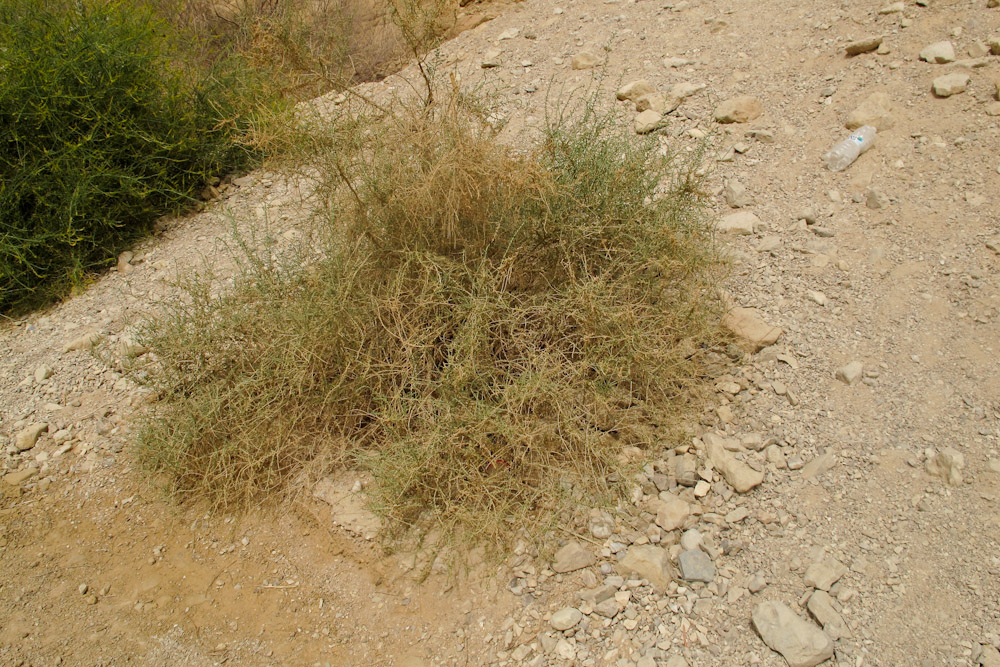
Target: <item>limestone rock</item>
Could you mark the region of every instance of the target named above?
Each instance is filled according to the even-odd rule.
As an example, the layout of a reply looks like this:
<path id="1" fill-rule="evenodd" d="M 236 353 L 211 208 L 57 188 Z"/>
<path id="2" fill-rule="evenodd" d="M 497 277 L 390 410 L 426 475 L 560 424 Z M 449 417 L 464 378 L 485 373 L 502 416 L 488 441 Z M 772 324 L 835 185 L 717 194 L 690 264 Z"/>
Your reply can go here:
<path id="1" fill-rule="evenodd" d="M 33 448 L 41 434 L 49 430 L 49 425 L 46 423 L 36 423 L 28 426 L 17 433 L 14 440 L 15 447 L 20 451 L 26 451 Z"/>
<path id="2" fill-rule="evenodd" d="M 591 69 L 599 64 L 599 58 L 591 52 L 587 51 L 583 51 L 574 55 L 571 61 L 571 68 L 574 70 L 580 70 Z"/>
<path id="3" fill-rule="evenodd" d="M 593 565 L 596 561 L 596 557 L 578 542 L 570 541 L 556 552 L 552 568 L 556 573 L 563 573 L 575 571 Z"/>
<path id="4" fill-rule="evenodd" d="M 837 379 L 850 386 L 855 384 L 861 379 L 864 367 L 862 361 L 852 361 L 837 370 L 835 375 Z"/>
<path id="5" fill-rule="evenodd" d="M 709 457 L 715 468 L 737 492 L 744 493 L 761 484 L 764 478 L 764 473 L 754 469 L 734 457 L 716 442 L 707 443 Z"/>
<path id="6" fill-rule="evenodd" d="M 674 569 L 670 562 L 669 554 L 665 549 L 652 545 L 637 545 L 629 548 L 627 554 L 619 563 L 620 572 L 633 572 L 647 580 L 656 588 L 664 591 L 675 577 Z"/>
<path id="7" fill-rule="evenodd" d="M 716 228 L 722 232 L 737 235 L 752 235 L 756 231 L 760 224 L 760 220 L 754 213 L 747 211 L 740 211 L 725 216 L 716 223 Z"/>
<path id="8" fill-rule="evenodd" d="M 638 114 L 635 119 L 635 130 L 637 134 L 647 134 L 656 130 L 662 125 L 662 115 L 651 108 Z"/>
<path id="9" fill-rule="evenodd" d="M 934 43 L 925 47 L 919 54 L 919 59 L 930 63 L 943 64 L 953 62 L 955 58 L 954 48 L 951 42 L 946 40 Z"/>
<path id="10" fill-rule="evenodd" d="M 820 624 L 833 641 L 842 638 L 848 638 L 852 636 L 849 627 L 834 606 L 831 596 L 826 591 L 816 591 L 810 596 L 807 606 L 810 613 Z"/>
<path id="11" fill-rule="evenodd" d="M 817 478 L 834 467 L 837 461 L 836 456 L 833 452 L 827 452 L 813 459 L 804 465 L 801 471 L 802 478 L 807 480 Z"/>
<path id="12" fill-rule="evenodd" d="M 96 333 L 87 333 L 76 338 L 67 343 L 63 348 L 63 353 L 80 350 L 89 350 L 100 341 L 100 335 Z"/>
<path id="13" fill-rule="evenodd" d="M 706 84 L 702 83 L 684 82 L 679 82 L 671 87 L 668 93 L 668 98 L 674 98 L 678 100 L 682 100 L 706 88 Z"/>
<path id="14" fill-rule="evenodd" d="M 6 474 L 3 478 L 4 482 L 12 486 L 18 486 L 36 476 L 39 472 L 37 468 L 33 467 L 29 467 L 22 470 Z"/>
<path id="15" fill-rule="evenodd" d="M 46 364 L 41 364 L 34 370 L 34 379 L 36 383 L 41 383 L 50 378 L 54 374 L 54 370 Z"/>
<path id="16" fill-rule="evenodd" d="M 728 205 L 733 208 L 742 208 L 746 206 L 750 203 L 745 186 L 741 182 L 731 179 L 726 181 L 723 190 L 724 197 Z"/>
<path id="17" fill-rule="evenodd" d="M 804 581 L 807 586 L 811 586 L 819 590 L 828 591 L 847 571 L 847 567 L 835 559 L 829 558 L 823 561 L 812 563 L 807 569 L 804 575 Z"/>
<path id="18" fill-rule="evenodd" d="M 937 97 L 946 98 L 964 92 L 967 88 L 970 81 L 970 76 L 963 72 L 954 72 L 949 74 L 943 75 L 934 79 L 932 85 L 933 92 Z"/>
<path id="19" fill-rule="evenodd" d="M 846 46 L 846 55 L 853 56 L 869 52 L 874 51 L 883 43 L 883 36 L 873 36 L 854 41 L 850 43 Z"/>
<path id="20" fill-rule="evenodd" d="M 758 604 L 751 614 L 754 627 L 768 646 L 782 655 L 791 667 L 814 667 L 833 657 L 833 643 L 825 633 L 812 624 L 798 616 L 783 602 L 769 601 Z"/>
<path id="21" fill-rule="evenodd" d="M 655 88 L 644 79 L 639 79 L 626 84 L 618 90 L 616 96 L 618 100 L 622 101 L 626 100 L 634 102 L 644 95 L 650 94 L 656 92 Z"/>
<path id="22" fill-rule="evenodd" d="M 659 501 L 656 508 L 655 524 L 664 530 L 670 531 L 682 528 L 690 513 L 690 507 L 688 503 L 680 498 L 672 496 L 667 501 Z"/>
<path id="23" fill-rule="evenodd" d="M 730 310 L 722 320 L 723 327 L 739 337 L 751 343 L 754 351 L 758 351 L 775 343 L 783 333 L 782 329 L 770 325 L 764 322 L 754 309 L 738 307 Z"/>
<path id="24" fill-rule="evenodd" d="M 962 470 L 964 467 L 964 456 L 954 448 L 946 447 L 940 452 L 928 458 L 926 465 L 926 469 L 929 474 L 942 478 L 950 485 L 960 485 L 962 482 Z"/>
<path id="25" fill-rule="evenodd" d="M 550 623 L 553 628 L 558 631 L 564 631 L 574 627 L 579 623 L 582 618 L 582 614 L 578 609 L 571 607 L 565 607 L 553 613 L 550 619 Z"/>
<path id="26" fill-rule="evenodd" d="M 714 116 L 716 121 L 720 123 L 745 123 L 755 119 L 762 115 L 763 108 L 759 100 L 750 96 L 739 96 L 725 101 L 716 108 Z"/>
<path id="27" fill-rule="evenodd" d="M 895 122 L 892 110 L 891 100 L 885 92 L 876 92 L 871 94 L 856 108 L 849 115 L 844 125 L 849 129 L 854 130 L 866 125 L 874 126 L 880 132 L 892 128 Z"/>

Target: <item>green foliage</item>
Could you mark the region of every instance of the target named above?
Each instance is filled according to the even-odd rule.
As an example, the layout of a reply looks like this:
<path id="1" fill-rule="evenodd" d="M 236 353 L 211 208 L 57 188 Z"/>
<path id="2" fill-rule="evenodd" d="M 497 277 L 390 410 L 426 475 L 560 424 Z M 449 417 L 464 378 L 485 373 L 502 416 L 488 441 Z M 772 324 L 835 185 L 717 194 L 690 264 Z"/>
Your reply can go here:
<path id="1" fill-rule="evenodd" d="M 304 265 L 301 253 L 292 265 L 271 261 L 271 250 L 251 256 L 233 290 L 216 297 L 204 278 L 148 325 L 144 342 L 153 352 L 143 374 L 161 399 L 138 436 L 140 460 L 153 472 L 165 474 L 177 492 L 237 505 L 256 502 L 283 486 L 307 464 L 360 466 L 375 477 L 369 491 L 378 510 L 396 527 L 427 519 L 459 524 L 488 540 L 502 537 L 570 497 L 585 502 L 613 490 L 624 447 L 655 447 L 676 431 L 704 369 L 701 355 L 716 338 L 715 245 L 693 194 L 688 169 L 660 155 L 657 141 L 631 135 L 624 124 L 586 109 L 580 121 L 556 123 L 538 146 L 520 152 L 504 144 L 476 109 L 455 96 L 425 108 L 399 111 L 391 119 L 357 119 L 366 132 L 343 132 L 355 144 L 330 153 L 326 169 L 334 195 L 329 245 Z"/>
<path id="2" fill-rule="evenodd" d="M 256 154 L 240 141 L 259 104 L 259 89 L 231 60 L 210 73 L 185 71 L 176 64 L 184 59 L 172 47 L 165 28 L 145 7 L 112 2 L 79 2 L 72 5 L 58 1 L 0 0 L 0 203 L 0 310 L 41 304 L 82 283 L 88 273 L 112 262 L 114 255 L 147 230 L 154 217 L 184 207 L 207 178 L 250 164 Z"/>

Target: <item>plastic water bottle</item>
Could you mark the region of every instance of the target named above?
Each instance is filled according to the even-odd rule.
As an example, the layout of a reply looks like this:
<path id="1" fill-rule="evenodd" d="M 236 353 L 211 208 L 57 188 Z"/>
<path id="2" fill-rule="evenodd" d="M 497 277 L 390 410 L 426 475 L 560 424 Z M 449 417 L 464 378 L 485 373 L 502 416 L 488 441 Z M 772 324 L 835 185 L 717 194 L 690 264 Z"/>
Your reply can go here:
<path id="1" fill-rule="evenodd" d="M 874 142 L 876 131 L 875 127 L 866 125 L 859 128 L 848 137 L 838 143 L 824 155 L 822 159 L 830 171 L 842 171 L 852 164 L 858 157 L 862 153 L 869 149 Z"/>

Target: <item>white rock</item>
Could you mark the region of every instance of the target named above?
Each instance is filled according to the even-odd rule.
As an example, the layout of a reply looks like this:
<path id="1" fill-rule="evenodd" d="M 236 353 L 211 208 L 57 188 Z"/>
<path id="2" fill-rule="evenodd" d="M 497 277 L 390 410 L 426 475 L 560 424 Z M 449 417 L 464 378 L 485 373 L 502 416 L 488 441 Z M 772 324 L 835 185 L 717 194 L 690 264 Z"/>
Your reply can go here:
<path id="1" fill-rule="evenodd" d="M 762 483 L 764 476 L 763 472 L 755 470 L 730 454 L 719 444 L 715 442 L 707 443 L 708 455 L 715 468 L 738 493 L 745 493 Z"/>
<path id="2" fill-rule="evenodd" d="M 737 235 L 750 235 L 754 234 L 760 224 L 760 219 L 753 213 L 749 211 L 741 211 L 724 216 L 721 220 L 716 223 L 717 229 L 722 232 Z"/>
<path id="3" fill-rule="evenodd" d="M 54 374 L 54 370 L 50 367 L 44 364 L 40 364 L 34 371 L 34 378 L 36 383 L 40 383 L 50 378 Z"/>
<path id="4" fill-rule="evenodd" d="M 657 526 L 667 531 L 671 531 L 682 527 L 690 514 L 690 507 L 688 503 L 682 499 L 674 496 L 664 501 L 658 501 L 656 505 L 656 513 L 655 522 Z"/>
<path id="5" fill-rule="evenodd" d="M 954 486 L 962 484 L 962 470 L 964 467 L 964 457 L 961 453 L 954 449 L 949 447 L 945 447 L 938 453 L 929 458 L 926 464 L 926 469 L 929 474 L 940 477 L 949 484 Z"/>
<path id="6" fill-rule="evenodd" d="M 812 563 L 807 569 L 804 575 L 804 582 L 807 586 L 811 586 L 819 590 L 828 591 L 847 571 L 847 567 L 832 557 L 822 561 Z"/>
<path id="7" fill-rule="evenodd" d="M 733 208 L 743 208 L 749 204 L 749 198 L 745 187 L 741 182 L 731 179 L 726 181 L 723 191 L 724 198 L 729 206 Z"/>
<path id="8" fill-rule="evenodd" d="M 581 620 L 583 615 L 578 609 L 571 607 L 565 607 L 553 613 L 550 619 L 550 625 L 555 629 L 559 631 L 564 631 L 576 626 Z"/>
<path id="9" fill-rule="evenodd" d="M 596 557 L 579 543 L 574 541 L 570 541 L 556 552 L 552 566 L 553 571 L 560 573 L 572 572 L 590 566 L 596 562 Z"/>
<path id="10" fill-rule="evenodd" d="M 851 637 L 851 631 L 835 607 L 832 599 L 826 591 L 816 591 L 810 596 L 807 606 L 810 613 L 820 624 L 832 640 Z"/>
<path id="11" fill-rule="evenodd" d="M 616 96 L 618 100 L 622 101 L 626 100 L 634 102 L 640 97 L 644 95 L 656 92 L 655 88 L 644 79 L 630 82 L 624 85 L 617 91 Z"/>
<path id="12" fill-rule="evenodd" d="M 774 344 L 779 339 L 783 332 L 781 328 L 768 325 L 753 309 L 738 307 L 727 312 L 722 321 L 722 326 L 737 336 L 752 344 L 755 351 Z"/>
<path id="13" fill-rule="evenodd" d="M 72 340 L 63 347 L 63 353 L 79 350 L 90 350 L 100 339 L 100 335 L 96 333 L 87 333 Z"/>
<path id="14" fill-rule="evenodd" d="M 954 72 L 949 74 L 943 75 L 934 79 L 932 85 L 933 92 L 937 97 L 946 98 L 964 92 L 967 88 L 970 81 L 970 76 L 963 72 Z"/>
<path id="15" fill-rule="evenodd" d="M 599 64 L 599 58 L 594 54 L 588 51 L 583 51 L 574 55 L 571 61 L 571 68 L 574 70 L 580 70 L 591 69 Z"/>
<path id="16" fill-rule="evenodd" d="M 574 647 L 565 638 L 561 638 L 556 644 L 553 650 L 556 656 L 568 661 L 574 661 L 576 657 L 576 652 Z"/>
<path id="17" fill-rule="evenodd" d="M 955 53 L 953 45 L 950 41 L 940 41 L 927 46 L 919 53 L 919 58 L 924 61 L 937 64 L 943 64 L 955 61 Z"/>
<path id="18" fill-rule="evenodd" d="M 756 98 L 749 96 L 742 96 L 726 100 L 716 108 L 714 115 L 716 121 L 720 123 L 745 123 L 755 119 L 762 115 L 763 111 L 762 104 Z"/>
<path id="19" fill-rule="evenodd" d="M 656 130 L 662 125 L 662 115 L 652 109 L 648 109 L 638 114 L 635 119 L 635 130 L 637 134 L 647 134 Z"/>
<path id="20" fill-rule="evenodd" d="M 661 591 L 665 590 L 676 575 L 670 560 L 669 554 L 665 549 L 652 545 L 635 545 L 630 547 L 626 555 L 619 563 L 619 571 L 623 573 L 635 573 Z"/>
<path id="21" fill-rule="evenodd" d="M 852 361 L 836 371 L 836 378 L 842 382 L 849 385 L 854 385 L 861 379 L 864 367 L 862 361 Z"/>
<path id="22" fill-rule="evenodd" d="M 878 10 L 878 14 L 882 15 L 886 15 L 896 13 L 900 13 L 905 10 L 905 6 L 904 2 L 895 2 L 891 4 L 883 7 Z"/>
<path id="23" fill-rule="evenodd" d="M 833 657 L 833 643 L 825 633 L 812 624 L 798 616 L 783 602 L 769 601 L 758 604 L 751 614 L 754 627 L 768 646 L 782 655 L 791 667 L 814 667 Z"/>
<path id="24" fill-rule="evenodd" d="M 42 433 L 48 431 L 49 427 L 48 423 L 36 423 L 28 426 L 17 433 L 14 440 L 15 447 L 20 451 L 26 451 L 34 447 L 38 439 Z"/>

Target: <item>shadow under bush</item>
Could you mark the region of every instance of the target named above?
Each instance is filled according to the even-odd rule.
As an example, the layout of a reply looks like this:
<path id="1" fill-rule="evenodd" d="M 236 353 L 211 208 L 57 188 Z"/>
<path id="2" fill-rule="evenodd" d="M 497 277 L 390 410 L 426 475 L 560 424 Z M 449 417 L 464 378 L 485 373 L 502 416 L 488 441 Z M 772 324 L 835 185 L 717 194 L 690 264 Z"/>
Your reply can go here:
<path id="1" fill-rule="evenodd" d="M 251 74 L 230 60 L 211 72 L 179 70 L 166 29 L 144 6 L 111 2 L 64 2 L 60 0 L 1 0 L 0 5 L 0 221 L 0 310 L 44 302 L 81 283 L 87 273 L 111 263 L 116 253 L 145 232 L 154 218 L 188 203 L 207 179 L 250 164 L 257 155 L 240 141 L 264 99 Z"/>
<path id="2" fill-rule="evenodd" d="M 411 525 L 423 517 L 461 525 L 488 539 L 502 537 L 524 517 L 609 492 L 627 446 L 652 447 L 678 425 L 702 373 L 701 352 L 716 338 L 715 242 L 694 197 L 691 173 L 661 156 L 656 139 L 634 137 L 613 120 L 586 109 L 580 121 L 556 123 L 537 147 L 521 152 L 502 144 L 482 115 L 456 95 L 444 103 L 381 121 L 352 150 L 344 145 L 327 164 L 335 203 L 330 244 L 303 269 L 282 265 L 252 253 L 234 290 L 215 298 L 204 280 L 194 282 L 183 300 L 171 304 L 146 330 L 148 381 L 161 399 L 139 433 L 138 456 L 148 470 L 165 474 L 178 494 L 204 496 L 224 505 L 256 502 L 284 485 L 307 464 L 362 467 L 375 477 L 368 494 L 392 526 Z"/>

